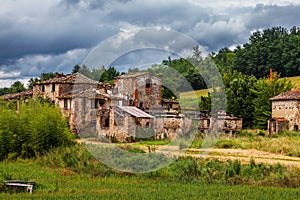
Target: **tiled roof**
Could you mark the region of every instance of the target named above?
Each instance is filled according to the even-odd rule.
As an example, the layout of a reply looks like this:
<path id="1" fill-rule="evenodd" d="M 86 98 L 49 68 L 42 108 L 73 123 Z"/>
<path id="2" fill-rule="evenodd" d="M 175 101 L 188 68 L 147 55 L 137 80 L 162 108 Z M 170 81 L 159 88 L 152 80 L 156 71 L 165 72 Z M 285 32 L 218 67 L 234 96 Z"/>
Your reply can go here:
<path id="1" fill-rule="evenodd" d="M 271 101 L 282 100 L 300 100 L 300 89 L 293 89 L 293 90 L 280 94 L 274 97 L 270 98 Z"/>
<path id="2" fill-rule="evenodd" d="M 41 81 L 36 83 L 37 85 L 42 84 L 60 83 L 73 84 L 79 83 L 82 84 L 91 84 L 98 85 L 98 82 L 91 79 L 87 77 L 82 74 L 78 73 L 74 73 L 76 74 L 62 75 L 60 75 L 52 79 L 47 80 L 45 81 Z"/>
<path id="3" fill-rule="evenodd" d="M 269 120 L 273 121 L 289 121 L 289 120 L 283 117 L 274 117 Z"/>
<path id="4" fill-rule="evenodd" d="M 122 75 L 117 78 L 121 79 L 132 78 L 140 76 L 142 76 L 150 74 L 149 72 L 138 72 L 134 73 L 131 73 Z"/>
<path id="5" fill-rule="evenodd" d="M 153 118 L 155 117 L 141 110 L 136 107 L 132 106 L 117 106 L 117 107 L 133 116 L 139 118 Z"/>
<path id="6" fill-rule="evenodd" d="M 27 90 L 22 92 L 11 94 L 7 94 L 0 97 L 3 99 L 9 100 L 11 99 L 15 99 L 23 97 L 31 97 L 33 94 L 33 90 Z"/>
<path id="7" fill-rule="evenodd" d="M 170 103 L 179 104 L 179 101 L 178 100 L 168 99 L 162 99 L 161 102 L 166 103 Z"/>
<path id="8" fill-rule="evenodd" d="M 89 89 L 80 90 L 76 91 L 74 90 L 68 93 L 63 94 L 56 98 L 61 98 L 59 99 L 65 98 L 82 97 L 98 99 L 123 99 L 123 98 L 113 95 L 105 93 L 102 93 L 98 90 L 94 88 L 87 88 Z"/>

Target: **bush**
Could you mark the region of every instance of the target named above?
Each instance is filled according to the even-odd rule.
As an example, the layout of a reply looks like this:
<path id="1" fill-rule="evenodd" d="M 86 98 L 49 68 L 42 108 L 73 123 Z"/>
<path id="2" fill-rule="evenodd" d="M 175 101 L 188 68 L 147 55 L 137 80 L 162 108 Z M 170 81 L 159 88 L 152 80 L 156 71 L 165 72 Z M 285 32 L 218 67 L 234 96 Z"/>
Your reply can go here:
<path id="1" fill-rule="evenodd" d="M 217 140 L 216 147 L 221 148 L 240 148 L 240 146 L 238 142 L 234 140 L 219 140 L 218 142 Z"/>
<path id="2" fill-rule="evenodd" d="M 243 130 L 239 132 L 238 135 L 238 136 L 243 137 L 251 137 L 254 135 L 252 133 L 246 130 Z"/>
<path id="3" fill-rule="evenodd" d="M 62 115 L 61 111 L 56 107 L 46 102 L 41 102 L 37 100 L 31 100 L 26 104 L 21 104 L 18 111 L 12 108 L 7 107 L 0 111 L 0 160 L 6 159 L 9 155 L 10 159 L 19 157 L 26 158 L 30 158 L 36 156 L 36 154 L 43 154 L 51 149 L 55 147 L 69 145 L 73 143 L 74 136 L 70 133 L 66 119 Z"/>
<path id="4" fill-rule="evenodd" d="M 257 135 L 260 136 L 265 136 L 266 135 L 265 132 L 261 131 L 259 131 Z"/>

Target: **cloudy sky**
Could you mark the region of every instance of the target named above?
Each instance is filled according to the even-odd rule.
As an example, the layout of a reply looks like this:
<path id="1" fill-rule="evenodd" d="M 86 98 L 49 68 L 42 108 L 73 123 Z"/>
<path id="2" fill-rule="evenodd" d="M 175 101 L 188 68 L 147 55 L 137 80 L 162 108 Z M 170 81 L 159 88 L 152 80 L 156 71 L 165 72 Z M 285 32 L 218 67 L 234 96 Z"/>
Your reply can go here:
<path id="1" fill-rule="evenodd" d="M 116 1 L 94 0 L 0 0 L 0 87 L 8 87 L 13 81 L 20 80 L 25 82 L 31 77 L 36 77 L 45 72 L 59 72 L 70 73 L 75 64 L 81 64 L 88 54 L 100 43 L 118 33 L 145 27 L 161 27 L 179 32 L 195 40 L 208 52 L 217 51 L 223 47 L 232 47 L 247 42 L 251 32 L 275 26 L 282 26 L 289 29 L 295 26 L 300 26 L 300 0 L 212 0 L 208 1 L 200 0 L 120 0 Z M 138 66 L 160 61 L 167 56 L 167 53 L 156 53 L 151 50 L 147 52 L 142 51 L 138 56 L 133 53 L 127 55 L 126 58 L 117 60 L 114 64 Z"/>

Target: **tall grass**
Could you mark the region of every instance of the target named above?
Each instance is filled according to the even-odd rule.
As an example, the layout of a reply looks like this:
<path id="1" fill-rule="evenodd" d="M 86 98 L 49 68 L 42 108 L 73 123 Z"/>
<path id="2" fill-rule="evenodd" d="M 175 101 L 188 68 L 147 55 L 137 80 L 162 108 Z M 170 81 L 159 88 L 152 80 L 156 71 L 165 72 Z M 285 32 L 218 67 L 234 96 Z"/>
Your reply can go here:
<path id="1" fill-rule="evenodd" d="M 230 138 L 223 134 L 218 140 L 214 146 L 218 148 L 250 149 L 254 149 L 267 152 L 280 154 L 289 156 L 300 157 L 300 132 L 288 132 L 290 131 L 283 132 L 277 135 L 266 136 L 265 131 L 258 130 L 254 131 L 243 131 L 238 134 L 234 137 Z M 196 137 L 191 146 L 191 148 L 201 148 L 203 140 L 201 137 Z"/>
<path id="2" fill-rule="evenodd" d="M 22 194 L 13 193 L 8 196 L 7 191 L 0 192 L 0 199 L 8 198 L 13 199 L 27 198 L 34 199 L 46 199 L 50 198 L 63 199 L 77 198 L 84 199 L 176 199 L 222 199 L 226 198 L 235 199 L 282 199 L 282 197 L 293 199 L 297 198 L 297 190 L 283 188 L 290 187 L 299 187 L 299 172 L 291 171 L 279 165 L 270 166 L 262 164 L 258 165 L 253 161 L 246 165 L 241 165 L 240 161 L 230 161 L 222 162 L 215 159 L 210 160 L 189 158 L 180 158 L 179 160 L 168 167 L 155 172 L 143 174 L 135 174 L 116 172 L 100 176 L 92 173 L 101 169 L 93 164 L 94 168 L 84 171 L 80 170 L 74 171 L 68 168 L 54 167 L 50 167 L 44 163 L 42 164 L 33 160 L 20 160 L 13 162 L 0 162 L 0 179 L 3 180 L 3 174 L 14 179 L 29 180 L 37 182 L 33 194 L 21 193 Z M 278 188 L 265 187 L 270 185 L 282 187 Z M 251 187 L 243 185 L 247 184 L 253 185 Z M 49 157 L 46 159 L 53 159 L 53 157 Z M 60 153 L 64 152 L 61 148 Z M 94 162 L 93 159 L 89 162 Z"/>

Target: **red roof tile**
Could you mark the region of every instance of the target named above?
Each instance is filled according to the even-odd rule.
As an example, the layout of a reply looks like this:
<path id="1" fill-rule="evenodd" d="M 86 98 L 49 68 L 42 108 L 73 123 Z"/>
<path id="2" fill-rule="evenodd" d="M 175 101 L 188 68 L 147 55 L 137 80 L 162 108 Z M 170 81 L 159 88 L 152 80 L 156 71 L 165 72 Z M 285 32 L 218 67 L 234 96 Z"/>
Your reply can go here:
<path id="1" fill-rule="evenodd" d="M 60 76 L 55 77 L 55 78 L 44 81 L 41 81 L 36 83 L 37 85 L 42 84 L 60 83 L 71 84 L 79 83 L 82 84 L 92 84 L 97 85 L 98 83 L 98 81 L 95 81 L 89 78 L 84 75 L 79 73 L 74 73 L 76 74 L 72 74 Z"/>
<path id="2" fill-rule="evenodd" d="M 271 101 L 284 100 L 300 100 L 300 89 L 293 89 L 293 90 L 280 94 L 274 97 L 270 98 Z"/>
<path id="3" fill-rule="evenodd" d="M 0 97 L 3 99 L 9 100 L 12 99 L 16 99 L 26 97 L 24 98 L 28 97 L 32 97 L 33 93 L 33 90 L 27 90 L 22 92 L 11 94 L 7 94 Z"/>

